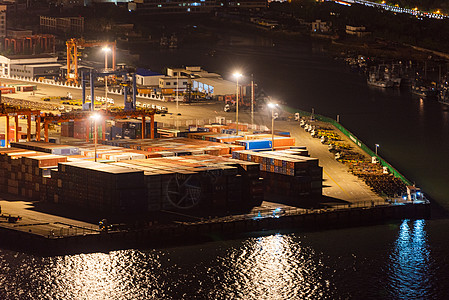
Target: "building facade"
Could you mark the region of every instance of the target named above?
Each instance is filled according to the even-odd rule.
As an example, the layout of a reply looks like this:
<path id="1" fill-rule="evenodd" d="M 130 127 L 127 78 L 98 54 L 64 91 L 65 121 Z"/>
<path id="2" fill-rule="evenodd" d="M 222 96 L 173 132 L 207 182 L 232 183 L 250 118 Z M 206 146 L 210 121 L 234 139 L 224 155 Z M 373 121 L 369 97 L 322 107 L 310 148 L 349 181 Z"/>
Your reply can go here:
<path id="1" fill-rule="evenodd" d="M 50 55 L 43 54 L 41 55 L 20 55 L 6 56 L 0 55 L 0 75 L 10 76 L 11 72 L 11 65 L 22 65 L 29 64 L 27 65 L 38 64 L 53 64 L 57 63 L 57 57 Z"/>
<path id="2" fill-rule="evenodd" d="M 159 79 L 165 77 L 165 75 L 149 70 L 138 68 L 136 71 L 136 84 L 141 86 L 152 87 L 158 87 L 159 85 Z"/>
<path id="3" fill-rule="evenodd" d="M 60 69 L 62 65 L 55 63 L 50 64 L 11 64 L 10 69 L 10 76 L 20 76 L 34 78 L 38 78 L 42 77 L 51 79 L 59 76 Z"/>
<path id="4" fill-rule="evenodd" d="M 356 36 L 360 38 L 360 37 L 364 37 L 371 34 L 372 33 L 367 31 L 365 26 L 356 26 L 346 25 L 346 34 Z"/>
<path id="5" fill-rule="evenodd" d="M 40 16 L 40 28 L 42 32 L 51 33 L 65 33 L 80 34 L 84 33 L 84 17 L 58 17 Z"/>

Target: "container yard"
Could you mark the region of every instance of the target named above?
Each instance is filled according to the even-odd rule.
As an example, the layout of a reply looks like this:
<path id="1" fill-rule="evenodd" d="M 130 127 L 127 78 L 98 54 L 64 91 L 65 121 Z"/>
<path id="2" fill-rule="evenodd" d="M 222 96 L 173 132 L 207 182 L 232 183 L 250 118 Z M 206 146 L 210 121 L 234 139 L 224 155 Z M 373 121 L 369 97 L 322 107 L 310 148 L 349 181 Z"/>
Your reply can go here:
<path id="1" fill-rule="evenodd" d="M 307 228 L 380 221 L 390 218 L 409 216 L 428 216 L 428 203 L 416 196 L 403 180 L 356 148 L 354 143 L 329 124 L 304 119 L 300 122 L 281 125 L 277 131 L 256 130 L 247 124 L 239 124 L 238 136 L 235 123 L 191 125 L 174 129 L 153 118 L 148 122 L 137 114 L 123 112 L 115 119 L 112 113 L 94 130 L 94 122 L 86 119 L 89 114 L 73 114 L 65 116 L 46 115 L 41 121 L 45 124 L 58 124 L 61 137 L 49 136 L 45 128 L 45 140 L 52 140 L 57 143 L 16 140 L 0 150 L 0 193 L 18 197 L 25 203 L 31 203 L 78 212 L 75 217 L 52 223 L 49 216 L 33 216 L 21 226 L 30 211 L 13 209 L 10 202 L 4 201 L 0 204 L 24 219 L 13 223 L 0 223 L 1 228 L 8 229 L 6 237 L 13 239 L 15 231 L 20 231 L 27 241 L 51 243 L 59 251 L 75 251 L 77 244 L 100 243 L 105 247 L 128 247 L 143 236 L 155 241 L 205 238 L 210 233 L 233 234 L 255 230 L 283 228 L 285 224 Z M 89 222 L 76 225 L 79 216 Z M 166 138 L 141 138 L 170 136 Z"/>

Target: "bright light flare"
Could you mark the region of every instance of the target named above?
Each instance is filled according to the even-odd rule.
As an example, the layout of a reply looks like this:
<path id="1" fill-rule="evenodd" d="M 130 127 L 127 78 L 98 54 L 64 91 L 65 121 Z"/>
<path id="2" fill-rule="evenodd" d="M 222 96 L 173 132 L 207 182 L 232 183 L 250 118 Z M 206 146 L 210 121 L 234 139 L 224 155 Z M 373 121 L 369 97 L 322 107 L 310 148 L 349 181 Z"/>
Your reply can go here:
<path id="1" fill-rule="evenodd" d="M 102 51 L 106 52 L 110 52 L 112 50 L 108 47 L 104 47 L 103 46 Z"/>
<path id="2" fill-rule="evenodd" d="M 97 121 L 101 119 L 101 115 L 97 113 L 93 114 L 89 117 L 92 119 L 92 120 Z"/>
<path id="3" fill-rule="evenodd" d="M 238 79 L 242 77 L 243 75 L 241 73 L 237 72 L 236 71 L 233 75 L 234 77 Z"/>

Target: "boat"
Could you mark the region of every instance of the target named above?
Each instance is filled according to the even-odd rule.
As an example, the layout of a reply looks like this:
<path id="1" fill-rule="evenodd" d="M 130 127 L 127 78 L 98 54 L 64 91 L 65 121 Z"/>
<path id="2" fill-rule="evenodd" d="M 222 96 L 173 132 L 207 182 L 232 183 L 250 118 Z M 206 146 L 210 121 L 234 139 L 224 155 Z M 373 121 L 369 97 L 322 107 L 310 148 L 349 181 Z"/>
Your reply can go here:
<path id="1" fill-rule="evenodd" d="M 448 105 L 449 105 L 449 84 L 446 80 L 444 83 L 442 83 L 439 89 L 437 97 L 438 101 L 443 104 Z"/>
<path id="2" fill-rule="evenodd" d="M 412 83 L 411 88 L 411 92 L 416 95 L 423 98 L 427 99 L 431 99 L 436 98 L 438 93 L 434 82 L 429 83 L 422 81 L 418 80 L 414 80 L 416 81 Z"/>
<path id="3" fill-rule="evenodd" d="M 367 84 L 372 86 L 384 88 L 390 88 L 394 87 L 394 82 L 388 79 L 388 80 L 381 78 L 378 77 L 376 73 L 372 73 L 370 72 L 367 80 Z"/>
<path id="4" fill-rule="evenodd" d="M 370 71 L 368 75 L 367 82 L 367 84 L 372 86 L 384 88 L 393 88 L 394 86 L 394 81 L 391 80 L 389 75 L 388 72 L 383 71 L 381 75 L 380 68 L 382 66 L 378 66 L 377 68 Z"/>

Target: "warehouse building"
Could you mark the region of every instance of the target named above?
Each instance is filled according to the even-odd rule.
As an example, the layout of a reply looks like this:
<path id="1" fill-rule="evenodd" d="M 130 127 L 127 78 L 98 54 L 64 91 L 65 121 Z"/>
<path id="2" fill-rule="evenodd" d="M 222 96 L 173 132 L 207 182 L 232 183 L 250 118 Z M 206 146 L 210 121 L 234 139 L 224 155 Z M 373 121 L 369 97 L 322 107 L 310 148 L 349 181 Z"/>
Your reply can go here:
<path id="1" fill-rule="evenodd" d="M 200 66 L 191 66 L 183 68 L 168 68 L 167 71 L 168 78 L 163 80 L 171 83 L 169 85 L 173 87 L 172 81 L 173 81 L 170 77 L 176 81 L 176 76 L 179 76 L 179 88 L 186 88 L 190 80 L 192 87 L 192 91 L 204 93 L 213 96 L 226 95 L 230 94 L 234 94 L 236 90 L 236 85 L 234 82 L 222 79 L 221 75 L 216 73 L 212 73 L 202 69 Z M 168 88 L 166 85 L 164 88 Z M 181 78 L 183 79 L 181 83 Z"/>
<path id="2" fill-rule="evenodd" d="M 0 55 L 0 75 L 8 76 L 11 75 L 11 65 L 22 65 L 45 64 L 57 64 L 57 57 L 49 54 L 41 54 L 39 55 L 20 55 L 6 56 Z"/>
<path id="3" fill-rule="evenodd" d="M 161 78 L 165 77 L 163 74 L 146 69 L 141 68 L 137 68 L 136 73 L 136 84 L 139 85 L 151 87 L 159 86 L 160 81 L 158 80 Z"/>
<path id="4" fill-rule="evenodd" d="M 192 90 L 211 95 L 217 96 L 224 95 L 235 94 L 236 90 L 236 84 L 233 82 L 221 79 L 222 78 L 199 78 L 192 80 Z"/>
<path id="5" fill-rule="evenodd" d="M 10 76 L 20 76 L 24 77 L 37 78 L 41 77 L 50 78 L 59 77 L 60 67 L 61 69 L 62 65 L 57 63 L 43 64 L 24 65 L 26 64 L 11 65 Z"/>

